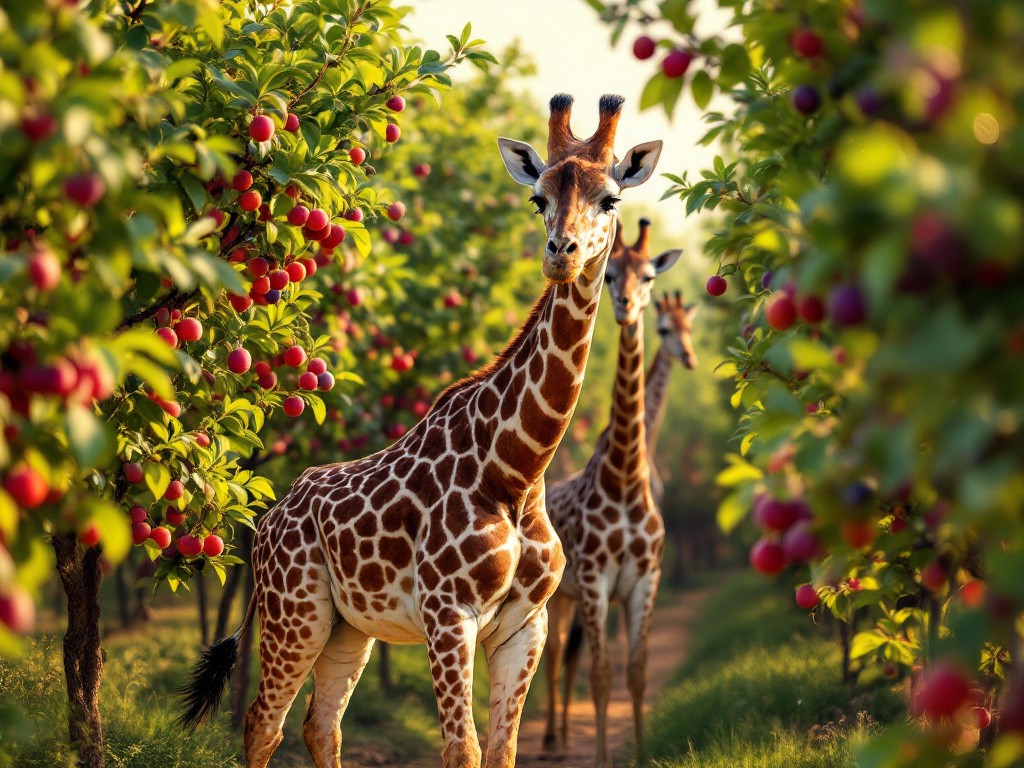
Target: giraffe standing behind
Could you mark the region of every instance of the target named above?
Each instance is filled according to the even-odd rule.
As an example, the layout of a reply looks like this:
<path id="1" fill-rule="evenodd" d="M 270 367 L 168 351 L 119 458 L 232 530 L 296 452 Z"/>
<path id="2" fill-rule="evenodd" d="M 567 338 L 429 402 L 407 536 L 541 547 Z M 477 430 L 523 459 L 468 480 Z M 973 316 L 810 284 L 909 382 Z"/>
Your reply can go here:
<path id="1" fill-rule="evenodd" d="M 214 711 L 231 668 L 241 631 L 259 613 L 259 687 L 243 723 L 247 768 L 264 768 L 282 739 L 283 720 L 310 671 L 316 681 L 302 733 L 317 768 L 340 768 L 340 720 L 376 639 L 397 644 L 426 643 L 443 736 L 444 768 L 477 768 L 482 760 L 471 707 L 473 662 L 477 642 L 484 644 L 491 684 L 486 766 L 497 768 L 514 765 L 521 709 L 542 651 L 547 628 L 546 604 L 565 568 L 563 550 L 546 513 L 543 475 L 571 419 L 584 375 L 606 265 L 616 227 L 615 212 L 619 192 L 651 177 L 662 142 L 641 143 L 616 164 L 612 146 L 623 98 L 601 97 L 598 129 L 589 140 L 576 140 L 569 127 L 572 98 L 561 94 L 552 99 L 546 165 L 529 144 L 499 138 L 499 148 L 512 178 L 531 187 L 548 235 L 542 270 L 549 282 L 522 329 L 493 363 L 443 392 L 420 423 L 395 444 L 363 460 L 308 468 L 260 523 L 253 552 L 255 593 L 238 633 L 207 648 L 184 691 L 183 725 L 193 728 Z"/>
<path id="2" fill-rule="evenodd" d="M 629 648 L 628 684 L 633 699 L 637 746 L 642 736 L 642 710 L 646 676 L 647 635 L 660 575 L 660 561 L 665 529 L 651 493 L 645 427 L 643 310 L 650 301 L 653 279 L 678 261 L 680 250 L 666 251 L 652 260 L 649 256 L 649 221 L 640 220 L 640 236 L 631 248 L 617 241 L 606 274 L 620 331 L 618 360 L 609 425 L 600 437 L 594 454 L 582 472 L 549 487 L 547 501 L 550 517 L 563 544 L 568 564 L 557 593 L 549 603 L 549 629 L 547 642 L 548 716 L 544 747 L 551 749 L 558 746 L 555 723 L 559 672 L 566 638 L 578 603 L 592 658 L 590 682 L 596 713 L 595 765 L 608 765 L 606 726 L 611 677 L 605 627 L 611 602 L 620 600 L 625 610 Z M 563 718 L 562 741 L 566 736 Z"/>
<path id="3" fill-rule="evenodd" d="M 665 415 L 673 361 L 679 362 L 689 370 L 696 368 L 697 360 L 692 341 L 693 322 L 698 309 L 698 304 L 684 305 L 681 292 L 677 291 L 672 295 L 664 294 L 661 300 L 655 302 L 657 313 L 657 330 L 660 341 L 658 350 L 645 376 L 645 419 L 648 457 L 652 493 L 659 510 L 663 508 L 664 486 L 654 462 L 655 447 Z"/>

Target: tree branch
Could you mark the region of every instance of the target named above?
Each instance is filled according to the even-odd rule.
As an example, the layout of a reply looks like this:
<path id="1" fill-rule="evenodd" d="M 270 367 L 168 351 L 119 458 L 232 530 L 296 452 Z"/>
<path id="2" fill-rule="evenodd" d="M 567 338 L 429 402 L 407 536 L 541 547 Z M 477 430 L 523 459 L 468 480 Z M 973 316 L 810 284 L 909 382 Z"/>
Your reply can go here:
<path id="1" fill-rule="evenodd" d="M 173 289 L 154 305 L 124 319 L 117 329 L 122 330 L 136 325 L 155 316 L 162 309 L 180 308 L 198 295 L 198 289 L 182 294 L 176 288 Z"/>

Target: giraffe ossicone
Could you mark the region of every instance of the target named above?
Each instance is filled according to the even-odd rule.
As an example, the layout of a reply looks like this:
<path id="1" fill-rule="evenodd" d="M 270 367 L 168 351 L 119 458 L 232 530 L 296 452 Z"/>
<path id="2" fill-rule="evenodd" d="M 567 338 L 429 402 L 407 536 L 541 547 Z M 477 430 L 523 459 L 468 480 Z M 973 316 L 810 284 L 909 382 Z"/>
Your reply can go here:
<path id="1" fill-rule="evenodd" d="M 544 745 L 549 751 L 565 745 L 568 738 L 567 710 L 574 664 L 567 665 L 561 725 L 557 724 L 559 674 L 569 632 L 578 605 L 592 657 L 590 684 L 596 714 L 595 764 L 600 768 L 609 764 L 606 730 L 611 683 L 611 669 L 606 638 L 606 623 L 611 604 L 620 600 L 625 610 L 629 650 L 628 684 L 633 700 L 635 743 L 641 751 L 648 632 L 659 581 L 664 526 L 650 487 L 645 418 L 643 311 L 650 302 L 654 278 L 678 262 L 680 250 L 665 251 L 652 259 L 649 254 L 649 222 L 641 218 L 638 239 L 630 246 L 617 237 L 605 274 L 620 332 L 618 359 L 609 423 L 584 470 L 549 487 L 546 504 L 568 561 L 561 584 L 549 603 L 549 629 L 545 653 L 547 660 L 548 708 Z"/>
<path id="2" fill-rule="evenodd" d="M 426 643 L 443 736 L 444 768 L 477 768 L 482 760 L 472 712 L 472 672 L 477 642 L 484 646 L 491 683 L 486 765 L 495 768 L 514 765 L 521 708 L 541 655 L 547 628 L 546 604 L 560 580 L 566 558 L 546 512 L 543 475 L 570 421 L 583 380 L 608 256 L 615 232 L 617 193 L 651 177 L 662 143 L 639 144 L 616 163 L 612 146 L 623 99 L 611 95 L 600 99 L 598 130 L 586 141 L 576 139 L 569 128 L 571 97 L 552 98 L 547 163 L 527 144 L 501 138 L 499 148 L 512 177 L 533 189 L 533 200 L 543 212 L 547 236 L 543 270 L 549 281 L 522 328 L 495 361 L 443 392 L 420 422 L 395 444 L 362 460 L 308 468 L 259 524 L 252 555 L 256 590 L 240 630 L 207 649 L 184 689 L 183 725 L 193 729 L 216 709 L 241 633 L 256 614 L 259 618 L 259 687 L 243 723 L 246 767 L 264 768 L 281 741 L 284 718 L 310 671 L 316 681 L 302 733 L 317 768 L 340 768 L 341 720 L 376 638 L 393 643 Z"/>

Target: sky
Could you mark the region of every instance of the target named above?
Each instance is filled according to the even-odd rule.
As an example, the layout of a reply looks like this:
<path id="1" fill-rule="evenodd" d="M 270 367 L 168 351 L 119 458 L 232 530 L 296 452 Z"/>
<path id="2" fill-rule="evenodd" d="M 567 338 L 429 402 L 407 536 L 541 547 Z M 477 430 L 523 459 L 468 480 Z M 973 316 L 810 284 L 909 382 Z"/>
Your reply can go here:
<path id="1" fill-rule="evenodd" d="M 597 13 L 582 0 L 410 0 L 413 11 L 405 20 L 413 35 L 442 53 L 450 48 L 444 34 L 459 35 L 465 22 L 472 22 L 473 37 L 487 40 L 487 49 L 497 55 L 515 40 L 536 65 L 537 74 L 520 84 L 546 110 L 547 101 L 556 93 L 566 92 L 574 95 L 573 125 L 575 134 L 588 137 L 596 126 L 598 100 L 604 93 L 619 93 L 627 98 L 617 132 L 616 152 L 621 158 L 632 145 L 660 138 L 665 142 L 655 177 L 643 185 L 624 193 L 624 205 L 632 202 L 657 211 L 665 232 L 694 234 L 695 222 L 685 222 L 680 205 L 667 201 L 658 205 L 658 201 L 670 184 L 660 173 L 695 172 L 711 165 L 715 150 L 697 145 L 705 130 L 700 113 L 684 91 L 671 124 L 660 106 L 639 112 L 639 99 L 644 85 L 656 70 L 661 54 L 642 62 L 634 58 L 630 49 L 638 31 L 628 29 L 614 50 L 610 46 L 611 28 L 599 20 Z M 708 13 L 697 27 L 711 28 L 722 22 Z M 516 138 L 513 125 L 509 127 L 509 138 Z M 543 158 L 545 147 L 536 147 Z M 704 0 L 697 7 L 711 5 Z"/>

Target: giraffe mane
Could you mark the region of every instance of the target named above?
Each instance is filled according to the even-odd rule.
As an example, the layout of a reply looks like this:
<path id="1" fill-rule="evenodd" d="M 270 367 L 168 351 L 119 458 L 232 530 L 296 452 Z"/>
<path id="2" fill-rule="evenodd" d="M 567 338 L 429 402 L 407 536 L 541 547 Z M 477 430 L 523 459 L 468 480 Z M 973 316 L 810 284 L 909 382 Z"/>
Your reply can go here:
<path id="1" fill-rule="evenodd" d="M 540 297 L 533 305 L 527 318 L 523 324 L 512 338 L 493 360 L 456 382 L 450 385 L 439 394 L 433 404 L 431 410 L 437 409 L 449 401 L 459 392 L 468 388 L 472 385 L 486 379 L 494 373 L 505 363 L 512 358 L 521 346 L 523 341 L 536 327 L 546 306 L 548 299 L 555 288 L 555 284 L 548 282 Z"/>

